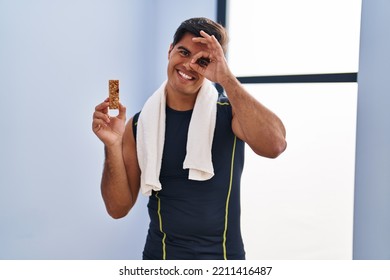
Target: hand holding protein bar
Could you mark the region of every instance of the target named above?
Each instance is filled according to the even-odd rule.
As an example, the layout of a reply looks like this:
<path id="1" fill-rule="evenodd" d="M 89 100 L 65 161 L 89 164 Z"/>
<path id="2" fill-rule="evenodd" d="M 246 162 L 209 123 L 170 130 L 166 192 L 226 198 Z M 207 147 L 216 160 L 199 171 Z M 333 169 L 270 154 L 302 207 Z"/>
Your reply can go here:
<path id="1" fill-rule="evenodd" d="M 95 111 L 93 117 L 92 129 L 101 141 L 107 146 L 112 146 L 110 145 L 121 143 L 123 135 L 125 130 L 126 114 L 126 108 L 120 103 L 119 94 L 119 80 L 109 80 L 108 85 L 108 97 L 101 103 L 95 107 Z"/>

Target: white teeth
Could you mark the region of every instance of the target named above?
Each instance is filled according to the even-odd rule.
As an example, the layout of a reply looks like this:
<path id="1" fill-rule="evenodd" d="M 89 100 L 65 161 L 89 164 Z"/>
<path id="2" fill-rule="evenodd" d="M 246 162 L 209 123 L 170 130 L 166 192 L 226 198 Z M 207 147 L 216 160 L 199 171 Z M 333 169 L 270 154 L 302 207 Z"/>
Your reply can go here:
<path id="1" fill-rule="evenodd" d="M 177 72 L 184 78 L 188 80 L 192 80 L 192 77 L 187 75 L 180 71 Z"/>

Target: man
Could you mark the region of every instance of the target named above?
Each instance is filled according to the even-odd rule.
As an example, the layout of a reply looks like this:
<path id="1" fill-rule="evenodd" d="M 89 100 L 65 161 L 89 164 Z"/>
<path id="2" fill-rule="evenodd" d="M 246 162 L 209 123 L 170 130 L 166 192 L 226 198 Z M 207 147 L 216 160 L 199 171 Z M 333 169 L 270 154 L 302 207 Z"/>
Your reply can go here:
<path id="1" fill-rule="evenodd" d="M 285 129 L 279 118 L 249 94 L 231 72 L 226 61 L 224 52 L 227 42 L 226 31 L 222 26 L 206 18 L 194 18 L 185 21 L 178 27 L 168 53 L 167 80 L 157 92 L 146 103 L 140 114 L 136 114 L 126 125 L 126 108 L 120 104 L 118 117 L 109 117 L 108 112 L 108 99 L 95 108 L 93 120 L 93 131 L 104 144 L 106 156 L 101 186 L 102 194 L 108 213 L 114 218 L 125 217 L 135 203 L 140 190 L 149 196 L 148 211 L 151 220 L 142 259 L 246 259 L 240 228 L 240 181 L 244 158 L 244 142 L 248 144 L 254 152 L 261 156 L 275 158 L 286 149 Z M 209 81 L 220 84 L 228 96 L 217 96 L 215 89 L 208 86 Z M 204 165 L 186 167 L 188 161 L 199 161 L 193 165 Z M 193 151 L 192 159 L 187 159 Z M 213 102 L 206 101 L 215 97 Z"/>

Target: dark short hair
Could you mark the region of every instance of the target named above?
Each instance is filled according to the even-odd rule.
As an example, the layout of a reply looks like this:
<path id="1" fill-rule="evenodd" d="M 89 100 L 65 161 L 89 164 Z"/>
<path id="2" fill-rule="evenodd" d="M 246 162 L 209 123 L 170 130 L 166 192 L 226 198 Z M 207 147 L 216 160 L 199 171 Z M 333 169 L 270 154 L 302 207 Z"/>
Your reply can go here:
<path id="1" fill-rule="evenodd" d="M 228 36 L 226 31 L 223 26 L 207 18 L 200 17 L 198 18 L 191 18 L 182 22 L 180 26 L 177 29 L 174 35 L 172 45 L 175 46 L 182 38 L 186 33 L 190 33 L 200 38 L 200 32 L 202 30 L 210 35 L 214 35 L 222 47 L 225 54 L 227 50 Z"/>

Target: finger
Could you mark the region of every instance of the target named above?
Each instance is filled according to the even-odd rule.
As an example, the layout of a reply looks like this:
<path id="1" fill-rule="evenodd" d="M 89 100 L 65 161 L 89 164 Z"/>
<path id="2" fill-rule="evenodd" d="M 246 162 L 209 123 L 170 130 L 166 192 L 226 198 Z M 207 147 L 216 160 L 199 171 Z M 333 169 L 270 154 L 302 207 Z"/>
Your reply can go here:
<path id="1" fill-rule="evenodd" d="M 200 30 L 200 33 L 204 39 L 205 38 L 208 41 L 218 43 L 219 45 L 219 42 L 214 35 L 210 35 L 202 30 L 201 32 Z"/>
<path id="2" fill-rule="evenodd" d="M 119 102 L 119 111 L 118 118 L 124 120 L 126 119 L 126 108 L 127 107 L 123 106 L 123 104 Z"/>
<path id="3" fill-rule="evenodd" d="M 199 37 L 195 37 L 191 39 L 195 42 L 204 43 L 202 44 L 207 44 L 207 43 L 212 41 L 212 36 L 211 36 L 207 33 L 205 31 L 201 30 L 200 33 L 201 36 Z"/>
<path id="4" fill-rule="evenodd" d="M 103 111 L 107 109 L 109 105 L 108 99 L 105 100 L 105 101 L 99 104 L 95 107 L 95 111 Z"/>
<path id="5" fill-rule="evenodd" d="M 200 32 L 201 37 L 194 37 L 193 40 L 199 42 L 210 42 L 215 41 L 212 39 L 216 37 L 214 35 L 210 35 L 204 31 L 202 29 Z"/>
<path id="6" fill-rule="evenodd" d="M 192 38 L 192 41 L 196 43 L 207 44 L 209 43 L 207 39 L 202 37 L 196 37 Z"/>
<path id="7" fill-rule="evenodd" d="M 200 35 L 207 38 L 207 37 L 211 37 L 211 35 L 210 35 L 206 32 L 203 30 L 201 30 L 200 33 Z"/>
<path id="8" fill-rule="evenodd" d="M 100 119 L 96 119 L 92 122 L 92 126 L 95 127 L 101 126 L 102 127 L 107 127 L 108 125 L 104 120 Z"/>
<path id="9" fill-rule="evenodd" d="M 108 126 L 104 121 L 100 119 L 97 119 L 92 122 L 92 130 L 96 133 L 102 129 Z"/>
<path id="10" fill-rule="evenodd" d="M 210 60 L 211 63 L 211 56 L 209 52 L 203 51 L 201 51 L 195 54 L 194 55 L 191 61 L 192 64 L 197 62 L 200 58 L 205 58 Z"/>
<path id="11" fill-rule="evenodd" d="M 214 35 L 211 36 L 206 33 L 207 32 L 201 31 L 201 35 L 204 37 L 196 37 L 192 38 L 193 42 L 195 42 L 207 45 L 208 48 L 211 49 L 221 48 L 222 50 L 222 47 L 219 42 Z"/>
<path id="12" fill-rule="evenodd" d="M 201 75 L 204 76 L 205 72 L 207 68 L 208 67 L 203 67 L 201 66 L 197 63 L 196 62 L 194 63 L 191 62 L 189 65 L 190 69 L 191 69 Z"/>
<path id="13" fill-rule="evenodd" d="M 106 123 L 110 123 L 110 118 L 108 114 L 98 111 L 95 111 L 93 115 L 93 120 L 101 120 L 105 122 Z"/>
<path id="14" fill-rule="evenodd" d="M 209 40 L 215 35 L 210 35 L 206 32 L 203 30 L 201 30 L 200 33 L 200 35 L 204 38 L 208 40 Z"/>

